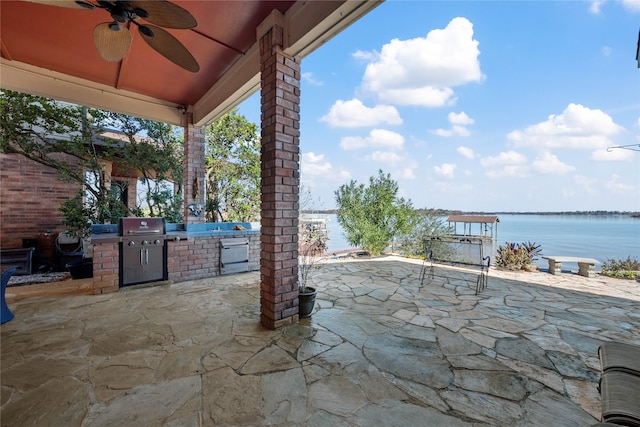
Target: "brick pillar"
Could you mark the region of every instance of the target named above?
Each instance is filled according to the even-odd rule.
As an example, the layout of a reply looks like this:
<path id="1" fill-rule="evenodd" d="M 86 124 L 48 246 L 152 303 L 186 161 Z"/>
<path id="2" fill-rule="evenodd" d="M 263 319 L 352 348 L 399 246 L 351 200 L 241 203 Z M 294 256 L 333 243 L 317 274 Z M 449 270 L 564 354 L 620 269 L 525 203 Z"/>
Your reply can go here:
<path id="1" fill-rule="evenodd" d="M 183 185 L 184 193 L 183 212 L 185 224 L 191 224 L 205 222 L 206 218 L 204 211 L 204 203 L 205 197 L 204 193 L 205 167 L 205 129 L 201 127 L 194 127 L 191 113 L 185 113 L 184 136 L 184 179 Z M 203 212 L 198 216 L 194 216 L 188 208 L 191 203 L 197 203 L 203 206 Z M 194 195 L 194 184 L 197 177 L 198 183 L 197 199 Z"/>
<path id="2" fill-rule="evenodd" d="M 125 180 L 127 183 L 127 193 L 128 191 L 127 207 L 130 209 L 135 209 L 137 200 L 137 186 L 138 178 L 128 178 Z"/>
<path id="3" fill-rule="evenodd" d="M 102 168 L 102 176 L 103 184 L 106 189 L 111 189 L 112 177 L 113 164 L 111 161 L 101 160 L 100 159 L 100 164 Z"/>
<path id="4" fill-rule="evenodd" d="M 276 24 L 266 31 L 260 39 L 261 71 L 261 233 L 260 271 L 261 275 L 261 323 L 267 327 L 274 329 L 298 321 L 298 221 L 299 199 L 299 126 L 300 70 L 299 60 L 283 53 L 283 28 Z"/>
<path id="5" fill-rule="evenodd" d="M 119 244 L 116 242 L 111 242 L 107 243 L 93 244 L 93 294 L 100 294 L 104 293 L 115 292 L 119 290 Z"/>

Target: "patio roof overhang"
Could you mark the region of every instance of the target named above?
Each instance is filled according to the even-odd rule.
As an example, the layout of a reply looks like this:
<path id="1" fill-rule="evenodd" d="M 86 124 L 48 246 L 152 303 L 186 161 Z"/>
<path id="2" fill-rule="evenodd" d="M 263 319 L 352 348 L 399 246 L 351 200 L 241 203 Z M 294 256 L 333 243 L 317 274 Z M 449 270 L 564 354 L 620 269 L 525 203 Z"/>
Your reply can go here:
<path id="1" fill-rule="evenodd" d="M 4 88 L 177 125 L 184 125 L 184 112 L 191 112 L 194 126 L 203 126 L 219 117 L 257 91 L 260 86 L 259 40 L 265 27 L 274 21 L 285 29 L 283 46 L 288 55 L 305 57 L 382 2 L 378 0 L 348 0 L 315 1 L 297 0 L 212 1 L 172 1 L 192 13 L 198 23 L 197 27 L 187 30 L 166 30 L 187 47 L 199 64 L 200 70 L 194 73 L 183 69 L 163 57 L 147 45 L 136 31 L 131 31 L 133 40 L 128 54 L 120 62 L 106 62 L 99 55 L 93 43 L 92 31 L 95 26 L 111 19 L 104 10 L 88 10 L 60 7 L 36 2 L 3 0 L 0 5 L 0 86 Z"/>

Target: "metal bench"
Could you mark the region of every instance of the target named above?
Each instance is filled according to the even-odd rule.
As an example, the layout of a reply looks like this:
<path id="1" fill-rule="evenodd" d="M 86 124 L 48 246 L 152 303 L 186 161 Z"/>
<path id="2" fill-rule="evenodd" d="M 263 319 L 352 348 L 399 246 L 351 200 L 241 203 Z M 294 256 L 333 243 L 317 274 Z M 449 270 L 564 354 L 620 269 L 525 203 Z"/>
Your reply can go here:
<path id="1" fill-rule="evenodd" d="M 436 276 L 448 279 L 447 272 L 443 271 L 439 274 L 435 274 L 435 268 L 434 264 L 438 263 L 442 264 L 446 264 L 472 270 L 475 276 L 472 280 L 476 288 L 476 294 L 478 294 L 488 285 L 488 276 L 490 264 L 490 256 L 484 256 L 482 239 L 463 236 L 446 236 L 444 237 L 438 237 L 428 238 L 423 241 L 425 257 L 423 263 L 420 275 L 420 280 L 421 286 L 427 274 L 433 280 Z"/>
<path id="2" fill-rule="evenodd" d="M 562 266 L 562 262 L 573 263 L 577 263 L 579 268 L 578 274 L 582 276 L 591 278 L 595 277 L 595 264 L 599 263 L 599 261 L 592 258 L 588 258 L 565 256 L 543 256 L 542 258 L 548 260 L 549 266 L 549 273 L 555 275 L 561 274 Z"/>

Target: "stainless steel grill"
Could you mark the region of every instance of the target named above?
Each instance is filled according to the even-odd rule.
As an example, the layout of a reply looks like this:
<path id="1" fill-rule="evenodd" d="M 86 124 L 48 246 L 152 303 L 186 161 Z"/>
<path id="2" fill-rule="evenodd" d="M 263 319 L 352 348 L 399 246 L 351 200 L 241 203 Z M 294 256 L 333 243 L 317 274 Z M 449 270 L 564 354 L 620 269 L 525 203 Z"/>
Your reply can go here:
<path id="1" fill-rule="evenodd" d="M 119 219 L 119 232 L 122 237 L 120 245 L 120 287 L 137 284 L 158 281 L 167 280 L 167 254 L 165 242 L 166 236 L 166 224 L 164 218 L 148 218 L 128 217 Z"/>

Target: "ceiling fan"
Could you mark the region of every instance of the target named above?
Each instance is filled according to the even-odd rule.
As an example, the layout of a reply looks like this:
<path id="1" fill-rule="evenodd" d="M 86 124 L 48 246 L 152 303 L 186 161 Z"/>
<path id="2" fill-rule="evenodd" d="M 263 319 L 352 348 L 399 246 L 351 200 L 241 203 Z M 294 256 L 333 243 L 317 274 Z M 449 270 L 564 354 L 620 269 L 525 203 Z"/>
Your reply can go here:
<path id="1" fill-rule="evenodd" d="M 163 56 L 182 68 L 194 73 L 199 71 L 199 65 L 193 56 L 181 42 L 161 27 L 176 29 L 190 29 L 197 26 L 197 21 L 187 10 L 167 0 L 143 0 L 127 1 L 117 0 L 113 1 L 97 0 L 95 2 L 66 0 L 59 1 L 49 0 L 29 0 L 31 2 L 78 9 L 103 9 L 109 13 L 113 21 L 101 23 L 94 27 L 93 34 L 94 43 L 101 57 L 107 61 L 114 62 L 121 61 L 129 50 L 132 40 L 132 35 L 128 28 L 130 23 L 136 26 L 140 35 L 147 44 Z M 149 23 L 140 23 L 141 18 Z"/>

